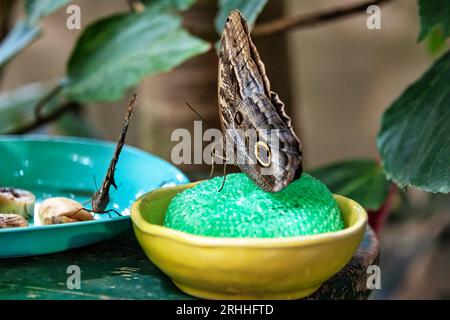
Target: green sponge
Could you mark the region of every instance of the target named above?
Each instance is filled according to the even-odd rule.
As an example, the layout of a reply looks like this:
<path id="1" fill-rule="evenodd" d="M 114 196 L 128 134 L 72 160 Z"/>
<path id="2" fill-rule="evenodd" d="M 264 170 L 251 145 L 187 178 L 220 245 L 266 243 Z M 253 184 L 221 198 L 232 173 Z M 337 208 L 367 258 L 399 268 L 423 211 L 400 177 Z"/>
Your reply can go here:
<path id="1" fill-rule="evenodd" d="M 280 237 L 291 237 L 303 235 L 308 235 L 341 230 L 344 226 L 337 203 L 328 189 L 323 183 L 309 175 L 304 173 L 301 178 L 293 182 L 285 189 L 276 193 L 265 192 L 258 187 L 243 173 L 228 175 L 223 190 L 218 192 L 222 183 L 223 178 L 219 177 L 202 182 L 190 189 L 185 190 L 173 198 L 167 210 L 164 225 L 173 229 L 197 235 L 217 237 L 273 238 Z"/>

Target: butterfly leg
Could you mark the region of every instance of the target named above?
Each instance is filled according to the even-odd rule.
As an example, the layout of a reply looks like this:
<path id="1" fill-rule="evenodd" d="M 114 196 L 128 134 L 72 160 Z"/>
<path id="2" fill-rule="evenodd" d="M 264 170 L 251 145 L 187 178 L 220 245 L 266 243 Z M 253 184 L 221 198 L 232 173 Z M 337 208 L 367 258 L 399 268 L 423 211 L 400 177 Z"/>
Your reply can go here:
<path id="1" fill-rule="evenodd" d="M 211 151 L 211 169 L 209 177 L 209 179 L 211 179 L 213 175 L 215 166 L 215 160 L 216 156 L 219 156 L 216 153 L 216 147 L 218 143 L 217 142 L 212 146 Z"/>
<path id="2" fill-rule="evenodd" d="M 122 214 L 116 210 L 114 209 L 110 209 L 103 212 L 104 213 L 108 213 L 109 217 L 111 217 L 111 213 L 114 213 L 119 216 L 122 216 Z"/>
<path id="3" fill-rule="evenodd" d="M 212 158 L 211 167 L 210 174 L 208 179 L 211 179 L 213 175 L 214 171 L 214 164 L 215 154 L 213 150 L 211 153 L 211 160 Z"/>
<path id="4" fill-rule="evenodd" d="M 221 192 L 224 187 L 226 179 L 226 172 L 227 158 L 220 155 L 216 154 L 216 145 L 219 143 L 217 143 L 213 145 L 211 151 L 211 169 L 209 179 L 211 179 L 213 175 L 214 171 L 215 159 L 216 157 L 220 159 L 224 160 L 223 166 L 224 164 L 223 173 L 223 179 L 222 184 L 218 192 Z"/>
<path id="5" fill-rule="evenodd" d="M 98 214 L 108 214 L 109 218 L 111 218 L 111 213 L 114 213 L 119 216 L 121 216 L 123 215 L 116 210 L 114 209 L 108 209 L 110 210 L 106 210 L 102 212 L 95 212 Z"/>
<path id="6" fill-rule="evenodd" d="M 220 192 L 221 192 L 225 185 L 226 179 L 226 167 L 227 163 L 225 161 L 224 163 L 223 178 L 222 184 L 219 190 L 217 191 Z"/>
<path id="7" fill-rule="evenodd" d="M 215 153 L 215 149 L 213 149 L 214 151 L 214 155 L 212 164 L 213 162 L 214 164 L 214 158 L 217 157 L 220 159 L 222 159 L 224 161 L 223 164 L 223 179 L 222 184 L 218 192 L 221 192 L 225 185 L 226 177 L 226 171 L 227 163 L 228 159 L 227 158 L 222 156 Z"/>
<path id="8" fill-rule="evenodd" d="M 115 209 L 111 209 L 100 212 L 93 211 L 92 209 L 83 208 L 79 210 L 84 210 L 94 214 L 108 214 L 109 218 L 111 218 L 111 212 L 112 212 L 118 215 L 118 216 L 122 216 L 122 214 Z"/>

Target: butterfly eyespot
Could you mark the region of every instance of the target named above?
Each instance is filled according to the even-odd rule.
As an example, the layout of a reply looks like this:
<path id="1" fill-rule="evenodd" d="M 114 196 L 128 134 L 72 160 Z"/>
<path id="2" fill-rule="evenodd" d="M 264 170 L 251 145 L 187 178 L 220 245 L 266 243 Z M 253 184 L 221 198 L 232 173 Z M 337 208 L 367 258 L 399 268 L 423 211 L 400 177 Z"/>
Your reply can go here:
<path id="1" fill-rule="evenodd" d="M 268 146 L 266 142 L 260 141 L 258 141 L 255 145 L 255 154 L 257 161 L 260 166 L 265 167 L 265 168 L 270 167 L 271 163 L 271 156 L 272 156 L 270 147 Z"/>
<path id="2" fill-rule="evenodd" d="M 235 114 L 234 119 L 234 121 L 237 126 L 241 126 L 242 125 L 244 120 L 243 117 L 242 113 L 239 111 L 238 110 Z"/>

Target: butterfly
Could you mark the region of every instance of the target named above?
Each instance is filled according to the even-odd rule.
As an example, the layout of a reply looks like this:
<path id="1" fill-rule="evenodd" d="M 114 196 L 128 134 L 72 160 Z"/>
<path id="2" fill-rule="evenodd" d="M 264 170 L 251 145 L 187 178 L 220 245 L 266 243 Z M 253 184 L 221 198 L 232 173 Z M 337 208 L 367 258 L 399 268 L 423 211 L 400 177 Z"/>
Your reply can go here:
<path id="1" fill-rule="evenodd" d="M 226 156 L 252 179 L 254 183 L 264 190 L 271 192 L 279 192 L 302 174 L 302 152 L 301 143 L 295 134 L 291 126 L 291 121 L 284 111 L 284 104 L 276 93 L 271 91 L 269 79 L 266 74 L 265 67 L 251 38 L 248 25 L 238 10 L 233 10 L 227 18 L 221 40 L 219 53 L 218 89 L 219 114 L 223 135 L 228 143 L 232 142 L 233 147 L 227 149 Z"/>

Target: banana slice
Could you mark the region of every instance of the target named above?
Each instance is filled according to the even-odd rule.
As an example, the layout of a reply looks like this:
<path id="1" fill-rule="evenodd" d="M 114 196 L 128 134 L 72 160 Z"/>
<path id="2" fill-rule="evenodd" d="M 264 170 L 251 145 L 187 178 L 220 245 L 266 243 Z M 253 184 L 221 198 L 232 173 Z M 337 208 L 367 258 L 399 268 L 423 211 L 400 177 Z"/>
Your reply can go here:
<path id="1" fill-rule="evenodd" d="M 21 216 L 16 214 L 8 214 L 0 213 L 0 229 L 3 228 L 10 228 L 23 227 L 28 226 L 28 223 L 26 219 Z"/>
<path id="2" fill-rule="evenodd" d="M 28 219 L 32 217 L 34 212 L 34 206 L 36 198 L 31 192 L 25 190 L 5 187 L 0 187 L 0 212 L 7 214 L 14 214 L 22 216 L 24 219 Z"/>
<path id="3" fill-rule="evenodd" d="M 56 197 L 54 198 L 50 198 L 43 201 L 39 209 L 39 215 L 42 225 L 46 225 L 68 223 L 93 220 L 93 215 L 89 212 L 85 210 L 81 204 L 74 200 L 62 197 Z"/>

